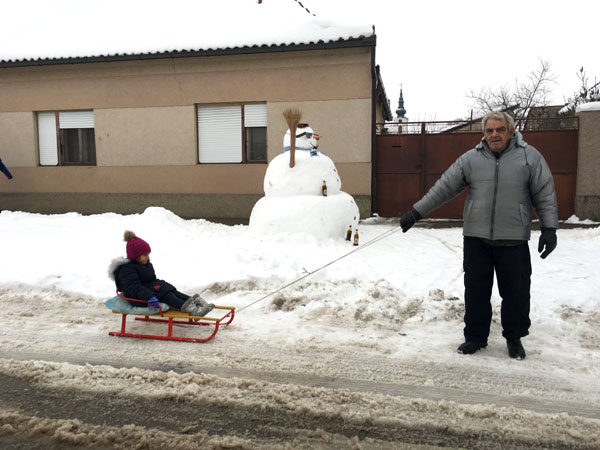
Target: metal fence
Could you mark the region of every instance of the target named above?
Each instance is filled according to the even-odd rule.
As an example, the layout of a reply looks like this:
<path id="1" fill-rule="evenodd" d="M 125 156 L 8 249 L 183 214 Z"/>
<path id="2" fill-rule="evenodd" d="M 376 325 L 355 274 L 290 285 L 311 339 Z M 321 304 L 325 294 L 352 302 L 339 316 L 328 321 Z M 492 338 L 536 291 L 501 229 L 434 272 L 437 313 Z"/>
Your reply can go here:
<path id="1" fill-rule="evenodd" d="M 419 134 L 469 133 L 470 132 L 482 134 L 482 126 L 481 119 L 468 120 L 438 121 L 396 122 L 376 123 L 376 131 L 378 135 Z M 562 130 L 577 130 L 579 125 L 578 116 L 560 116 L 558 117 L 549 117 L 523 118 L 515 120 L 515 128 L 521 131 L 539 131 Z"/>
<path id="2" fill-rule="evenodd" d="M 423 196 L 453 161 L 480 141 L 482 135 L 480 122 L 455 121 L 453 122 L 426 122 L 386 124 L 376 139 L 375 170 L 375 209 L 382 217 L 393 217 L 411 208 L 414 203 Z M 578 121 L 576 117 L 562 123 L 552 119 L 541 119 L 534 121 L 518 121 L 517 124 L 522 131 L 525 141 L 540 151 L 549 165 L 554 177 L 559 207 L 559 218 L 565 219 L 571 216 L 574 212 L 578 148 Z M 464 194 L 437 209 L 429 216 L 436 218 L 461 218 Z M 402 129 L 392 127 L 399 124 Z"/>

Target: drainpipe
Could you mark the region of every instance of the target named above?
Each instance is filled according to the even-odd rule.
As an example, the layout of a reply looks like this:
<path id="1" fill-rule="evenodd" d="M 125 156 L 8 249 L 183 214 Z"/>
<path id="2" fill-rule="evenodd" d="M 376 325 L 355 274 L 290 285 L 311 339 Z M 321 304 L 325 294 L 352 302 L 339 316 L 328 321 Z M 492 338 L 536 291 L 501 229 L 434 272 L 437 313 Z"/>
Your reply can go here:
<path id="1" fill-rule="evenodd" d="M 374 42 L 371 51 L 371 62 L 372 84 L 372 113 L 371 136 L 371 214 L 372 216 L 376 211 L 376 202 L 377 198 L 376 185 L 376 115 L 377 93 L 377 75 L 375 65 L 375 53 L 376 45 Z"/>

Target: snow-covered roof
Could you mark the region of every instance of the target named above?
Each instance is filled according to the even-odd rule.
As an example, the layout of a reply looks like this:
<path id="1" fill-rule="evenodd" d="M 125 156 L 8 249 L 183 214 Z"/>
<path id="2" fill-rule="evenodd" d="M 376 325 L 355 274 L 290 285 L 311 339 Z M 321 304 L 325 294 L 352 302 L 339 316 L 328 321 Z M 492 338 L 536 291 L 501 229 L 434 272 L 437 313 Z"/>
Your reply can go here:
<path id="1" fill-rule="evenodd" d="M 320 17 L 297 0 L 227 0 L 104 0 L 100 1 L 84 0 L 20 0 L 3 4 L 3 24 L 0 28 L 0 63 L 15 65 L 34 61 L 39 64 L 56 60 L 123 56 L 167 54 L 178 53 L 200 53 L 221 50 L 294 46 L 306 46 L 374 38 L 374 27 L 369 24 L 342 24 Z"/>
<path id="2" fill-rule="evenodd" d="M 589 103 L 579 104 L 576 110 L 577 113 L 581 112 L 594 111 L 600 111 L 600 102 L 587 102 Z"/>

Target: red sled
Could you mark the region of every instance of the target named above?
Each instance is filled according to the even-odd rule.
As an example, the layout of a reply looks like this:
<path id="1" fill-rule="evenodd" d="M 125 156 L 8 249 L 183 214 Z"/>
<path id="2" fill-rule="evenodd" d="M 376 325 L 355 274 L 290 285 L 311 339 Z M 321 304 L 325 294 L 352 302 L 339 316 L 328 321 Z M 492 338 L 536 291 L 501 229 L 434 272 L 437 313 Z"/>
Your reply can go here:
<path id="1" fill-rule="evenodd" d="M 113 313 L 122 315 L 121 326 L 121 330 L 108 332 L 110 336 L 132 337 L 137 338 L 191 342 L 206 342 L 212 339 L 217 333 L 221 325 L 226 326 L 230 324 L 233 320 L 235 315 L 235 307 L 225 306 L 215 306 L 211 314 L 217 313 L 217 317 L 199 316 L 194 316 L 176 309 L 165 311 L 159 306 L 157 314 L 131 314 L 136 315 L 135 320 L 146 322 L 166 323 L 168 328 L 166 335 L 145 334 L 126 332 L 127 318 L 130 314 L 119 311 L 112 309 Z M 193 337 L 173 336 L 173 324 L 208 327 L 213 327 L 212 332 L 208 337 Z M 144 300 L 132 299 L 123 296 L 117 291 L 117 296 L 126 300 L 130 300 L 146 304 Z"/>

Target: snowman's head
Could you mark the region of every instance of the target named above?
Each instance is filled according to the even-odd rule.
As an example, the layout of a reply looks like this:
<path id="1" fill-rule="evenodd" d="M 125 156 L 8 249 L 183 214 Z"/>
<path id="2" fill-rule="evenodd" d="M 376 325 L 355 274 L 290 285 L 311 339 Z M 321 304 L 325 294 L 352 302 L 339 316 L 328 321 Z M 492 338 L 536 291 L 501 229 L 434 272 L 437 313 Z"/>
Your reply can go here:
<path id="1" fill-rule="evenodd" d="M 310 150 L 317 149 L 318 145 L 318 140 L 322 137 L 315 134 L 313 130 L 305 123 L 301 123 L 297 126 L 296 133 L 296 150 Z M 289 128 L 284 136 L 284 150 L 289 150 L 290 146 L 290 132 Z"/>

